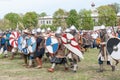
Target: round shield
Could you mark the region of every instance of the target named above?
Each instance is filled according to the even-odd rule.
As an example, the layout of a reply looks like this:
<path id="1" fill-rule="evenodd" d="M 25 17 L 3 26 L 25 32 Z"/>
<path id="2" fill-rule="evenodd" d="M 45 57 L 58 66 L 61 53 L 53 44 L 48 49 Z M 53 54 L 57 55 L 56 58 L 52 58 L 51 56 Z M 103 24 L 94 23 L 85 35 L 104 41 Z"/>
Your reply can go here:
<path id="1" fill-rule="evenodd" d="M 53 36 L 49 36 L 46 40 L 45 42 L 46 48 L 47 49 L 49 53 L 56 53 L 57 49 L 58 51 L 59 44 L 57 38 Z"/>
<path id="2" fill-rule="evenodd" d="M 29 54 L 28 48 L 26 47 L 28 47 L 27 42 L 28 41 L 27 36 L 20 36 L 18 40 L 19 41 L 18 44 L 18 49 L 22 51 L 24 55 L 25 53 L 25 55 Z"/>
<path id="3" fill-rule="evenodd" d="M 35 52 L 37 43 L 36 44 L 36 39 L 34 37 L 30 37 L 32 38 L 29 38 L 27 42 L 28 48 L 29 53 L 31 53 Z"/>
<path id="4" fill-rule="evenodd" d="M 77 46 L 79 45 L 78 44 L 75 39 L 73 35 L 69 33 L 65 34 L 63 34 L 62 38 L 62 42 L 65 44 L 69 44 L 79 49 L 81 48 Z"/>
<path id="5" fill-rule="evenodd" d="M 33 37 L 28 38 L 28 36 L 22 37 L 21 35 L 18 39 L 18 49 L 22 51 L 24 53 L 22 54 L 29 55 L 27 54 L 35 52 L 36 48 L 37 43 L 36 45 L 36 39 Z"/>
<path id="6" fill-rule="evenodd" d="M 81 50 L 80 52 L 80 47 L 72 34 L 68 33 L 67 34 L 63 34 L 61 40 L 62 38 L 62 41 L 65 47 L 75 54 L 79 56 L 79 57 L 83 59 L 83 56 Z"/>
<path id="7" fill-rule="evenodd" d="M 10 36 L 9 41 L 11 46 L 17 48 L 18 44 L 18 40 L 17 42 L 19 36 L 20 36 L 19 32 L 12 32 Z"/>
<path id="8" fill-rule="evenodd" d="M 22 36 L 21 35 L 18 39 L 18 48 L 21 52 L 23 48 L 23 42 L 24 40 Z"/>
<path id="9" fill-rule="evenodd" d="M 117 60 L 120 59 L 120 48 L 119 50 L 120 46 L 120 39 L 116 38 L 111 38 L 107 41 L 106 48 L 107 46 L 107 51 L 111 56 L 112 58 Z"/>

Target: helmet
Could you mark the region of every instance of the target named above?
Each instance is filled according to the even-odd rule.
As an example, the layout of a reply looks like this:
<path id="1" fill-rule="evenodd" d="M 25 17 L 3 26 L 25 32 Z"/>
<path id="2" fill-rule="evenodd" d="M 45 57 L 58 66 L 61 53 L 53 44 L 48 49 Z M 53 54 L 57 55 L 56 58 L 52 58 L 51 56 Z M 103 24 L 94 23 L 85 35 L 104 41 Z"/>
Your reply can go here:
<path id="1" fill-rule="evenodd" d="M 42 29 L 41 32 L 44 33 L 45 31 L 45 29 Z"/>
<path id="2" fill-rule="evenodd" d="M 56 29 L 58 30 L 62 30 L 61 26 Z"/>
<path id="3" fill-rule="evenodd" d="M 41 29 L 39 28 L 36 30 L 39 34 L 41 31 Z"/>
<path id="4" fill-rule="evenodd" d="M 72 30 L 76 30 L 75 26 L 73 25 L 69 28 Z"/>
<path id="5" fill-rule="evenodd" d="M 54 33 L 59 34 L 61 34 L 61 32 L 62 31 L 58 30 Z"/>
<path id="6" fill-rule="evenodd" d="M 34 28 L 32 31 L 32 34 L 36 34 L 36 30 Z"/>
<path id="7" fill-rule="evenodd" d="M 49 28 L 47 28 L 47 31 L 51 31 L 51 29 Z"/>
<path id="8" fill-rule="evenodd" d="M 70 29 L 68 27 L 65 31 L 66 33 L 70 32 Z"/>

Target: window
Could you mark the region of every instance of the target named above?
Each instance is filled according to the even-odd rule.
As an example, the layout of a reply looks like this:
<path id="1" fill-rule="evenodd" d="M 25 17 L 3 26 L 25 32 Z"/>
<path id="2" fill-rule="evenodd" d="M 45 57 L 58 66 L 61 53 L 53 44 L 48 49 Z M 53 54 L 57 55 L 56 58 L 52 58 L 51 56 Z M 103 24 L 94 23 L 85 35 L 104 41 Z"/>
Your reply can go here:
<path id="1" fill-rule="evenodd" d="M 49 24 L 51 24 L 51 21 L 49 21 Z"/>
<path id="2" fill-rule="evenodd" d="M 46 24 L 49 24 L 48 20 L 47 22 L 46 20 Z"/>

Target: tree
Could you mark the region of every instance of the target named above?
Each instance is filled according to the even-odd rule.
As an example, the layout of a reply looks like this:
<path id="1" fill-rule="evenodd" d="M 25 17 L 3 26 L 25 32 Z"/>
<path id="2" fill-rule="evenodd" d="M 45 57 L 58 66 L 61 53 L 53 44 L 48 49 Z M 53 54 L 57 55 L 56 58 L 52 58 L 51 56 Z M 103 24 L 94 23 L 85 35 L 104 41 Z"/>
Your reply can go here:
<path id="1" fill-rule="evenodd" d="M 79 12 L 80 22 L 79 24 L 81 29 L 83 29 L 88 30 L 93 29 L 93 23 L 94 23 L 92 18 L 91 15 L 91 11 L 84 9 L 83 9 Z"/>
<path id="2" fill-rule="evenodd" d="M 120 4 L 116 3 L 115 3 L 108 5 L 108 6 L 112 7 L 116 14 L 119 12 L 120 12 Z"/>
<path id="3" fill-rule="evenodd" d="M 111 7 L 107 5 L 104 6 L 101 6 L 97 8 L 99 15 L 99 22 L 98 20 L 99 24 L 99 25 L 112 26 L 114 26 L 116 23 L 116 16 L 117 18 L 115 10 Z"/>
<path id="4" fill-rule="evenodd" d="M 120 11 L 120 4 L 116 3 L 115 3 L 108 5 L 108 6 L 112 7 L 116 14 L 118 14 Z M 120 21 L 119 23 L 120 19 L 118 17 L 115 23 L 117 23 L 114 25 L 120 25 Z"/>
<path id="5" fill-rule="evenodd" d="M 58 28 L 52 25 L 41 25 L 40 29 L 41 27 L 41 29 L 45 29 L 49 28 L 53 31 L 54 31 Z"/>
<path id="6" fill-rule="evenodd" d="M 23 17 L 23 23 L 26 29 L 27 28 L 33 28 L 37 26 L 38 22 L 38 16 L 36 12 L 27 12 Z"/>
<path id="7" fill-rule="evenodd" d="M 3 19 L 1 20 L 0 21 L 0 30 L 7 30 L 11 29 L 10 23 L 9 20 Z"/>
<path id="8" fill-rule="evenodd" d="M 117 21 L 118 24 L 116 25 L 120 26 L 120 17 Z"/>
<path id="9" fill-rule="evenodd" d="M 4 18 L 5 19 L 9 21 L 9 27 L 12 27 L 10 28 L 15 29 L 17 25 L 18 22 L 21 21 L 21 17 L 16 13 L 9 13 L 5 15 Z"/>
<path id="10" fill-rule="evenodd" d="M 66 22 L 69 27 L 73 25 L 77 28 L 79 28 L 79 17 L 77 11 L 74 9 L 70 10 L 70 11 L 66 20 Z"/>
<path id="11" fill-rule="evenodd" d="M 66 11 L 62 9 L 58 9 L 53 15 L 53 25 L 57 27 L 60 26 L 63 28 L 63 29 L 67 27 L 65 20 L 67 16 L 67 12 Z"/>
<path id="12" fill-rule="evenodd" d="M 48 15 L 44 12 L 43 12 L 39 14 L 39 17 L 43 17 Z"/>

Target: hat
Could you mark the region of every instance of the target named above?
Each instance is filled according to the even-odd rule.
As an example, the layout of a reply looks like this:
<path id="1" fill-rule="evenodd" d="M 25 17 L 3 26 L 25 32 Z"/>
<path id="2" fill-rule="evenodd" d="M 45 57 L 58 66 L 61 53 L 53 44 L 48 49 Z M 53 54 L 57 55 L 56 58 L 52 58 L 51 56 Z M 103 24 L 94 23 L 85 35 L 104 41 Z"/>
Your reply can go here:
<path id="1" fill-rule="evenodd" d="M 27 29 L 26 29 L 22 31 L 26 34 L 30 34 L 30 31 Z"/>

